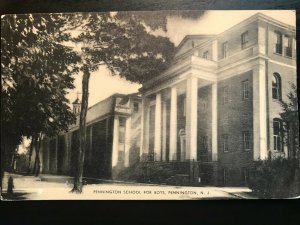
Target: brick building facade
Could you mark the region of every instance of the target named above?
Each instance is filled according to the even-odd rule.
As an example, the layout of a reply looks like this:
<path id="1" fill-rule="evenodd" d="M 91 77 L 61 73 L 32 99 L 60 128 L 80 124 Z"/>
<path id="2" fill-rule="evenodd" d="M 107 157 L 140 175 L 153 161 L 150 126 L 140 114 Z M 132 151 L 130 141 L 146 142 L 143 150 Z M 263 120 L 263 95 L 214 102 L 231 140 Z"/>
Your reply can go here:
<path id="1" fill-rule="evenodd" d="M 140 155 L 144 160 L 164 163 L 177 162 L 193 162 L 198 170 L 195 174 L 201 178 L 197 181 L 209 180 L 211 184 L 220 185 L 243 185 L 247 180 L 249 170 L 255 160 L 265 159 L 269 156 L 283 155 L 288 158 L 288 151 L 281 130 L 283 124 L 280 119 L 281 107 L 279 103 L 281 99 L 286 100 L 290 87 L 290 83 L 296 83 L 296 49 L 295 28 L 266 16 L 258 13 L 218 35 L 189 35 L 185 37 L 178 47 L 173 64 L 168 70 L 144 84 L 140 91 L 142 92 L 142 129 Z"/>

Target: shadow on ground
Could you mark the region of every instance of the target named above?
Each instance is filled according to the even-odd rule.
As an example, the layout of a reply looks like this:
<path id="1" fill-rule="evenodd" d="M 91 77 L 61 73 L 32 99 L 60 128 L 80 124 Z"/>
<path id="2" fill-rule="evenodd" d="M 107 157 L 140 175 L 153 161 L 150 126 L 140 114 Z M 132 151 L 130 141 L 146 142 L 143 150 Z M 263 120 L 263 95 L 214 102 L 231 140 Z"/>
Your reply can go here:
<path id="1" fill-rule="evenodd" d="M 7 200 L 26 200 L 27 198 L 25 197 L 27 193 L 14 193 L 12 194 L 2 193 L 2 197 L 4 201 Z"/>

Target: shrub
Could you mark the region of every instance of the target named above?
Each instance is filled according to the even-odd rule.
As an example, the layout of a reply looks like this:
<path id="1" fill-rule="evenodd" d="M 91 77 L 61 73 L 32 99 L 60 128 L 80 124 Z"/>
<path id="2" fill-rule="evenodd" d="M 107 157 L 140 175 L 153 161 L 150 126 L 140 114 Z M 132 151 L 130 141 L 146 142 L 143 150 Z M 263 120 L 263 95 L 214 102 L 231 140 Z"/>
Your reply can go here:
<path id="1" fill-rule="evenodd" d="M 150 162 L 141 162 L 143 163 L 138 163 L 132 166 L 121 171 L 118 175 L 117 179 L 129 181 L 141 182 L 154 183 L 165 183 L 169 177 L 170 178 L 174 173 L 174 172 L 170 164 L 166 163 Z"/>
<path id="2" fill-rule="evenodd" d="M 118 174 L 117 178 L 118 180 L 131 181 L 140 182 L 144 182 L 144 177 L 143 168 L 141 164 L 139 163 L 137 163 L 129 167 L 124 169 Z"/>
<path id="3" fill-rule="evenodd" d="M 263 160 L 256 162 L 250 174 L 249 184 L 249 188 L 253 190 L 253 192 L 263 198 L 281 198 L 292 197 L 290 193 L 290 189 L 292 188 L 295 176 L 295 168 L 292 160 L 281 158 L 273 159 Z"/>

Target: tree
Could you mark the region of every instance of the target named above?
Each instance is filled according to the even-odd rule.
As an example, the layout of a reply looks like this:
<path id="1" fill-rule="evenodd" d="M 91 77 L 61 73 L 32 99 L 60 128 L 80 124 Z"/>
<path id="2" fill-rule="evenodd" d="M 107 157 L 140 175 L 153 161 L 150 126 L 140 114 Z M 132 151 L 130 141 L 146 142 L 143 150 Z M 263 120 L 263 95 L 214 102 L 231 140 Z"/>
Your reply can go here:
<path id="1" fill-rule="evenodd" d="M 290 160 L 291 158 L 293 165 L 294 183 L 299 186 L 297 187 L 299 188 L 296 187 L 298 193 L 296 194 L 299 194 L 300 190 L 300 177 L 299 173 L 300 165 L 299 140 L 299 122 L 298 103 L 298 99 L 297 88 L 295 84 L 291 83 L 290 86 L 291 86 L 291 90 L 287 95 L 287 101 L 281 101 L 281 105 L 283 109 L 283 113 L 281 113 L 281 117 L 284 122 L 285 126 L 284 129 L 285 137 L 288 148 L 289 153 L 288 154 Z"/>
<path id="2" fill-rule="evenodd" d="M 150 12 L 124 12 L 112 13 L 90 14 L 86 17 L 86 21 L 82 27 L 83 32 L 73 41 L 77 42 L 88 43 L 90 46 L 84 45 L 82 49 L 82 62 L 81 71 L 83 72 L 82 89 L 82 98 L 80 118 L 79 137 L 79 145 L 77 165 L 72 192 L 82 193 L 82 177 L 83 171 L 86 136 L 86 118 L 88 102 L 88 88 L 90 73 L 97 70 L 100 65 L 106 65 L 113 75 L 119 75 L 130 81 L 142 83 L 158 75 L 170 65 L 175 49 L 173 44 L 168 38 L 154 35 L 152 31 L 161 27 L 166 32 L 168 16 L 180 16 L 177 12 L 171 11 L 169 12 L 159 12 L 154 15 Z M 198 12 L 194 13 L 188 12 L 184 12 L 182 16 L 186 17 L 197 18 L 203 14 L 203 12 Z"/>
<path id="3" fill-rule="evenodd" d="M 281 113 L 281 117 L 282 119 L 285 123 L 285 130 L 287 134 L 286 137 L 286 141 L 289 146 L 288 145 L 290 152 L 290 157 L 295 159 L 300 157 L 299 156 L 299 128 L 298 105 L 297 88 L 295 84 L 291 83 L 290 86 L 291 86 L 291 90 L 287 95 L 287 97 L 288 101 L 281 101 L 281 105 L 283 109 L 283 113 Z"/>
<path id="4" fill-rule="evenodd" d="M 65 96 L 68 89 L 74 88 L 72 74 L 78 72 L 77 64 L 81 58 L 69 47 L 66 46 L 61 42 L 69 40 L 70 36 L 65 30 L 69 23 L 70 15 L 54 14 L 27 14 L 25 15 L 7 15 L 2 18 L 1 23 L 1 81 L 2 85 L 1 92 L 1 139 L 3 143 L 1 146 L 1 151 L 2 155 L 9 155 L 13 150 L 22 140 L 23 136 L 32 138 L 32 144 L 37 143 L 36 148 L 36 152 L 38 147 L 43 133 L 50 136 L 57 134 L 59 131 L 66 130 L 69 124 L 76 120 L 70 109 L 68 100 Z M 7 161 L 4 156 L 2 163 Z"/>

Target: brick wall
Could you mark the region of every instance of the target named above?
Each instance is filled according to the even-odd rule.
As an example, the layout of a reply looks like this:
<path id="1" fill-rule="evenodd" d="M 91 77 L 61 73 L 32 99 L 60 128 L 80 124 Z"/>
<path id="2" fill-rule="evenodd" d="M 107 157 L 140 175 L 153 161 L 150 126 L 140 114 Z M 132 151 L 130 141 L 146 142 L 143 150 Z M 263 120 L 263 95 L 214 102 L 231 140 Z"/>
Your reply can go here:
<path id="1" fill-rule="evenodd" d="M 219 171 L 221 180 L 218 181 L 222 183 L 222 173 L 223 169 L 227 169 L 228 179 L 228 185 L 237 185 L 242 182 L 242 168 L 247 167 L 252 163 L 253 157 L 253 113 L 252 106 L 253 108 L 252 99 L 252 71 L 251 71 L 223 80 L 218 83 L 218 145 Z M 249 131 L 250 137 L 250 150 L 245 151 L 243 145 L 243 131 Z M 243 98 L 243 88 L 242 81 L 249 80 L 249 98 L 245 100 Z M 223 152 L 223 134 L 228 134 L 228 152 Z M 228 102 L 223 104 L 223 87 L 228 87 Z"/>
<path id="2" fill-rule="evenodd" d="M 206 161 L 211 160 L 212 141 L 211 140 L 211 131 L 212 123 L 211 125 L 212 105 L 211 92 L 212 90 L 211 85 L 200 88 L 198 91 L 198 114 L 197 112 L 198 118 L 197 122 L 198 120 L 197 130 L 198 128 L 197 137 L 197 147 L 198 155 L 197 153 L 198 161 Z M 205 150 L 202 148 L 205 148 L 205 144 L 203 138 L 206 137 L 207 147 L 207 153 L 206 151 L 207 156 L 205 156 Z"/>
<path id="3" fill-rule="evenodd" d="M 258 23 L 254 22 L 237 30 L 229 30 L 223 33 L 224 34 L 218 37 L 218 58 L 219 60 L 223 59 L 223 51 L 222 44 L 225 42 L 229 43 L 228 44 L 228 49 L 227 56 L 230 56 L 240 51 L 241 51 L 241 34 L 247 31 L 248 31 L 248 43 L 246 44 L 246 48 L 254 45 L 257 44 L 257 38 L 258 34 L 257 29 L 257 24 Z"/>

